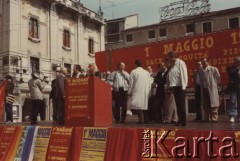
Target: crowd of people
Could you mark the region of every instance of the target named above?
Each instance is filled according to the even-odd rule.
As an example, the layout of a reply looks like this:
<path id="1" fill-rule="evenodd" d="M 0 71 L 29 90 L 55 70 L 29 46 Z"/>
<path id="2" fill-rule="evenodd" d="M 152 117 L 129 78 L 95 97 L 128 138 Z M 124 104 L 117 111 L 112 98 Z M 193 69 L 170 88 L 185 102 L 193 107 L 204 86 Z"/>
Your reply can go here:
<path id="1" fill-rule="evenodd" d="M 135 60 L 135 67 L 130 74 L 125 70 L 125 62 L 119 62 L 115 71 L 105 73 L 106 82 L 112 86 L 113 112 L 115 123 L 125 123 L 126 119 L 127 109 L 131 109 L 132 113 L 138 115 L 138 124 L 151 123 L 174 124 L 177 126 L 186 126 L 186 89 L 188 85 L 188 76 L 187 67 L 184 61 L 178 58 L 177 54 L 172 51 L 167 54 L 165 61 L 158 64 L 158 71 L 154 73 L 150 65 L 144 69 L 140 60 Z M 220 75 L 218 69 L 210 65 L 206 57 L 196 63 L 196 69 L 193 74 L 193 78 L 195 101 L 196 117 L 194 120 L 199 121 L 218 122 L 218 109 L 220 104 L 218 87 L 220 83 Z M 240 122 L 240 57 L 236 57 L 233 65 L 229 66 L 227 70 L 229 77 L 229 82 L 226 90 L 229 95 L 229 102 L 227 112 L 229 116 L 229 121 L 234 122 L 236 118 Z M 64 113 L 65 95 L 64 82 L 68 77 L 68 71 L 66 67 L 56 69 L 56 77 L 51 82 L 52 89 L 49 97 L 52 102 L 53 108 L 53 115 L 54 125 L 64 125 Z M 48 82 L 48 78 L 42 75 L 38 70 L 31 74 L 32 78 L 28 82 L 30 97 L 32 104 L 30 121 L 32 125 L 38 124 L 37 117 L 39 114 L 42 121 L 44 118 L 44 96 L 43 91 Z M 7 79 L 5 103 L 6 121 L 13 122 L 12 111 L 12 104 L 14 100 L 13 92 L 14 86 L 13 79 L 9 74 L 5 78 Z M 98 70 L 97 65 L 93 63 L 88 65 L 88 72 L 82 72 L 81 65 L 74 65 L 73 69 L 72 78 L 78 78 L 88 76 L 95 76 L 102 78 L 102 73 Z"/>
<path id="2" fill-rule="evenodd" d="M 107 82 L 112 86 L 113 106 L 113 110 L 114 118 L 116 123 L 124 123 L 126 118 L 126 112 L 128 108 L 132 110 L 133 114 L 137 114 L 139 119 L 138 124 L 151 123 L 174 124 L 177 126 L 186 126 L 187 121 L 186 120 L 186 88 L 188 85 L 188 76 L 187 67 L 184 61 L 178 58 L 177 54 L 171 51 L 167 55 L 165 61 L 158 64 L 158 70 L 155 74 L 152 70 L 151 66 L 147 66 L 144 70 L 140 60 L 136 60 L 135 63 L 136 68 L 132 70 L 130 74 L 125 71 L 125 66 L 124 62 L 120 62 L 117 66 L 116 71 L 112 72 L 107 78 Z M 219 90 L 220 80 L 220 75 L 219 70 L 215 67 L 210 65 L 208 59 L 204 58 L 196 63 L 197 67 L 193 74 L 193 78 L 195 101 L 195 106 L 196 116 L 195 121 L 202 121 L 216 123 L 218 120 L 218 111 L 220 104 Z M 227 106 L 227 112 L 230 122 L 234 122 L 236 118 L 239 122 L 240 120 L 240 57 L 236 57 L 233 65 L 230 65 L 227 69 L 229 77 L 229 82 L 225 91 L 229 96 L 229 102 Z"/>
<path id="3" fill-rule="evenodd" d="M 178 55 L 174 52 L 169 52 L 166 61 L 159 64 L 157 73 L 153 73 L 151 66 L 147 66 L 146 71 L 142 66 L 142 62 L 139 60 L 135 60 L 135 64 L 136 68 L 129 74 L 125 71 L 125 64 L 122 62 L 119 63 L 116 71 L 112 72 L 108 77 L 107 82 L 112 85 L 113 91 L 113 100 L 115 104 L 115 107 L 113 107 L 114 118 L 116 123 L 124 123 L 126 118 L 126 114 L 127 108 L 131 109 L 133 113 L 138 115 L 138 124 L 142 124 L 151 122 L 162 123 L 174 123 L 178 126 L 186 126 L 185 98 L 185 92 L 188 81 L 187 68 L 185 63 L 176 56 Z M 120 107 L 122 108 L 121 113 L 120 112 Z"/>
<path id="4" fill-rule="evenodd" d="M 56 78 L 52 80 L 51 85 L 52 89 L 49 97 L 52 101 L 53 107 L 53 124 L 56 125 L 64 125 L 65 107 L 64 108 L 65 102 L 65 94 L 64 83 L 65 81 L 68 77 L 68 71 L 66 67 L 62 67 L 64 68 L 58 69 L 56 71 Z M 87 73 L 83 72 L 81 66 L 77 64 L 73 66 L 73 72 L 71 78 L 79 78 L 89 76 L 96 76 L 100 78 L 101 78 L 101 73 L 98 69 L 95 63 L 91 63 L 88 67 L 88 71 Z M 35 124 L 34 116 L 31 120 L 31 124 Z M 42 84 L 44 82 L 43 80 Z M 41 88 L 40 91 L 42 91 Z"/>
<path id="5" fill-rule="evenodd" d="M 31 78 L 28 82 L 31 104 L 31 108 L 30 121 L 32 126 L 38 124 L 38 116 L 40 116 L 40 120 L 45 120 L 45 97 L 43 92 L 46 86 L 49 82 L 48 77 L 44 76 L 44 74 L 39 71 L 32 71 Z M 61 68 L 57 67 L 55 74 L 55 78 L 51 82 L 51 90 L 49 98 L 52 102 L 53 108 L 53 115 L 54 125 L 64 125 L 64 113 L 65 95 L 64 82 L 69 76 L 68 69 L 65 67 Z M 5 78 L 6 83 L 5 94 L 5 107 L 6 119 L 6 123 L 10 123 L 13 122 L 13 112 L 12 105 L 15 101 L 14 88 L 14 83 L 13 79 L 11 75 L 7 75 Z M 72 78 L 78 78 L 88 76 L 96 76 L 100 78 L 102 74 L 98 69 L 95 63 L 91 63 L 88 67 L 88 72 L 83 71 L 80 65 L 76 64 L 73 68 Z"/>

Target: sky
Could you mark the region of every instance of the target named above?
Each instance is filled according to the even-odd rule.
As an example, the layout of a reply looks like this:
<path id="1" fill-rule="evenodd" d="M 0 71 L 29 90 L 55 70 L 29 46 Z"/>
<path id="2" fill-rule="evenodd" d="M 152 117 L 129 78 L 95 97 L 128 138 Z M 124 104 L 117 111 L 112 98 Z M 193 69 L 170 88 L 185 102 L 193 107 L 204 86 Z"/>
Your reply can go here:
<path id="1" fill-rule="evenodd" d="M 99 4 L 100 4 L 103 12 L 104 19 L 108 20 L 127 16 L 129 15 L 138 14 L 139 18 L 139 25 L 141 26 L 153 24 L 159 22 L 160 18 L 159 10 L 160 8 L 170 4 L 172 2 L 181 1 L 179 0 L 78 0 L 86 7 L 93 11 L 97 12 L 99 8 Z M 210 12 L 220 10 L 232 8 L 236 7 L 240 7 L 240 0 L 209 0 L 210 5 L 211 3 L 211 8 Z"/>

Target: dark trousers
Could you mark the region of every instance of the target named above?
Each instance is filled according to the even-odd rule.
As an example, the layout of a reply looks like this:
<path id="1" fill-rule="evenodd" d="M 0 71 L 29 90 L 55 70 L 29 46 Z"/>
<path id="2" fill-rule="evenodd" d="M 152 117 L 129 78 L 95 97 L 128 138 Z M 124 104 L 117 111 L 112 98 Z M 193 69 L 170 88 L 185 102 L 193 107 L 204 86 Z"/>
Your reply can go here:
<path id="1" fill-rule="evenodd" d="M 195 103 L 196 117 L 197 120 L 202 120 L 201 107 L 201 103 L 202 105 L 201 100 L 201 88 L 199 85 L 195 87 L 195 94 L 194 92 L 195 96 Z"/>
<path id="2" fill-rule="evenodd" d="M 58 102 L 56 98 L 54 98 L 52 99 L 53 111 L 53 120 L 56 121 L 57 121 L 57 102 Z"/>
<path id="3" fill-rule="evenodd" d="M 60 125 L 64 125 L 65 110 L 65 100 L 63 99 L 56 99 L 58 100 L 57 104 L 56 108 L 57 106 L 56 110 L 57 112 L 56 111 L 57 115 L 57 123 Z"/>
<path id="4" fill-rule="evenodd" d="M 148 109 L 148 121 L 152 121 L 160 123 L 162 121 L 163 117 L 163 109 L 164 99 L 164 95 L 153 95 L 149 98 Z"/>
<path id="5" fill-rule="evenodd" d="M 115 103 L 114 118 L 116 122 L 119 122 L 120 120 L 124 122 L 126 118 L 127 108 L 127 92 L 126 90 L 125 92 L 123 88 L 119 88 L 119 91 L 113 91 L 113 98 Z M 120 116 L 120 107 L 122 107 L 121 114 L 121 119 Z"/>
<path id="6" fill-rule="evenodd" d="M 41 120 L 43 120 L 44 116 L 44 101 L 39 99 L 35 100 L 32 100 L 32 104 L 31 115 L 31 123 L 36 123 L 37 121 L 37 117 L 39 113 L 40 115 Z"/>
<path id="7" fill-rule="evenodd" d="M 9 122 L 13 122 L 13 114 L 12 105 L 8 103 L 5 103 L 5 107 L 6 117 L 6 122 L 11 121 Z"/>
<path id="8" fill-rule="evenodd" d="M 237 94 L 237 109 L 238 115 L 238 119 L 240 119 L 240 89 L 238 89 Z"/>
<path id="9" fill-rule="evenodd" d="M 177 109 L 177 113 L 179 118 L 178 124 L 185 126 L 186 124 L 186 116 L 185 101 L 185 91 L 184 89 L 183 91 L 181 86 L 176 86 L 178 87 L 173 87 L 175 100 Z"/>

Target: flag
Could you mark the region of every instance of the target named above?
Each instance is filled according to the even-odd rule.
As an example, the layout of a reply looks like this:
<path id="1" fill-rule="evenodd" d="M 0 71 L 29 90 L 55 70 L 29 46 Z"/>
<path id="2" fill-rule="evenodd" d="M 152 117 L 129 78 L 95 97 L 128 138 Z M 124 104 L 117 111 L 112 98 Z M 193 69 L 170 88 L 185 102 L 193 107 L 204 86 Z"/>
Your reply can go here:
<path id="1" fill-rule="evenodd" d="M 0 122 L 3 121 L 4 121 L 4 106 L 5 92 L 6 83 L 8 82 L 4 81 L 0 86 Z"/>

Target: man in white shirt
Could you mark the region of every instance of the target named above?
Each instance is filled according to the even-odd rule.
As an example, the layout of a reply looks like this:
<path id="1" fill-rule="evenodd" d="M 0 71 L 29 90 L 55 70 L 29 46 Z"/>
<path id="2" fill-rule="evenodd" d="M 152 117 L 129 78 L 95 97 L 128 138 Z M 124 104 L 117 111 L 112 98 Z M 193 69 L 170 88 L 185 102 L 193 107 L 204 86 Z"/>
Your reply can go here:
<path id="1" fill-rule="evenodd" d="M 142 64 L 140 60 L 135 60 L 135 62 L 136 68 L 131 72 L 130 76 L 130 80 L 128 94 L 130 95 L 131 99 L 131 109 L 137 111 L 139 120 L 138 124 L 143 124 L 145 120 L 144 119 L 144 112 L 148 110 L 148 101 L 150 94 L 152 81 L 151 80 L 149 72 L 145 70 L 142 68 Z"/>
<path id="2" fill-rule="evenodd" d="M 127 110 L 127 95 L 129 79 L 129 75 L 125 70 L 125 64 L 122 62 L 120 62 L 117 67 L 117 70 L 113 72 L 109 75 L 108 80 L 109 84 L 111 84 L 113 89 L 112 93 L 113 99 L 115 103 L 115 110 L 113 110 L 115 122 L 118 123 L 125 123 L 126 116 Z M 120 115 L 120 107 L 122 107 L 121 114 L 121 118 Z"/>
<path id="3" fill-rule="evenodd" d="M 173 90 L 176 104 L 177 108 L 177 112 L 179 119 L 179 121 L 174 125 L 179 126 L 186 126 L 186 117 L 185 96 L 185 92 L 188 82 L 187 68 L 185 62 L 177 58 L 177 54 L 175 52 L 171 51 L 170 51 L 167 56 L 172 65 L 167 76 L 167 84 L 169 87 L 169 88 Z"/>

